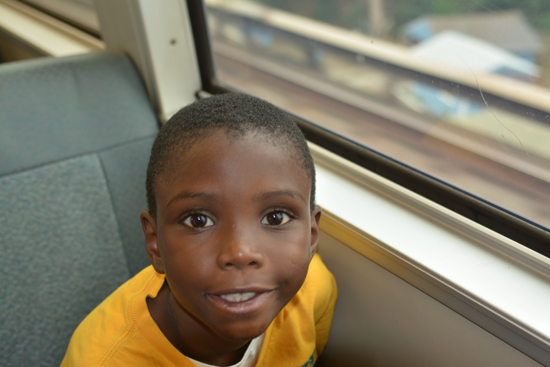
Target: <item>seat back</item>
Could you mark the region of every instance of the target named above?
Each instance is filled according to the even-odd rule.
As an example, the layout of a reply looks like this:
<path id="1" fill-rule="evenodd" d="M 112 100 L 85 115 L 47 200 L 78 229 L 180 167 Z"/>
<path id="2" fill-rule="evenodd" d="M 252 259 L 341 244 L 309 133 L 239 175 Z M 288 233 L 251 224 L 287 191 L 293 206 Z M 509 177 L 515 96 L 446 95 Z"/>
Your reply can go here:
<path id="1" fill-rule="evenodd" d="M 0 366 L 59 366 L 72 333 L 84 317 L 117 287 L 148 264 L 138 215 L 146 206 L 144 183 L 146 167 L 152 143 L 158 131 L 158 124 L 141 80 L 127 57 L 105 53 L 96 53 L 56 59 L 46 58 L 0 65 L 0 250 L 0 268 L 2 284 L 0 292 Z"/>

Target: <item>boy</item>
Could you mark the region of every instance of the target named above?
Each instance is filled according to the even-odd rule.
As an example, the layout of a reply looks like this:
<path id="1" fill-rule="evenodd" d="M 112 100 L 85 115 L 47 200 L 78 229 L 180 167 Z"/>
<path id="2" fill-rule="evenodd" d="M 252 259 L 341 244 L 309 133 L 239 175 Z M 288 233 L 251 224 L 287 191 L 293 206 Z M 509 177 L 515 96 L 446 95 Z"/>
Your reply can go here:
<path id="1" fill-rule="evenodd" d="M 314 204 L 315 176 L 313 162 L 303 135 L 293 121 L 277 108 L 267 102 L 245 95 L 227 94 L 202 100 L 182 109 L 163 126 L 154 143 L 148 167 L 146 187 L 149 210 L 140 213 L 147 253 L 152 265 L 124 284 L 96 308 L 79 326 L 72 338 L 61 366 L 311 366 L 326 346 L 337 295 L 335 280 L 316 254 L 319 232 L 320 208 Z"/>

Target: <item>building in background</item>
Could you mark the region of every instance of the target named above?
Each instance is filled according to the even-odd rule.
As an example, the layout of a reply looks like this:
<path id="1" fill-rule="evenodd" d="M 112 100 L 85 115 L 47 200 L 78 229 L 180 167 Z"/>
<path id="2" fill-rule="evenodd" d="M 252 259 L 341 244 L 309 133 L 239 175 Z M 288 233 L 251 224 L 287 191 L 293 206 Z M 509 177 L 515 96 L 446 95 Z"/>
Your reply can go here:
<path id="1" fill-rule="evenodd" d="M 421 43 L 446 30 L 453 30 L 474 38 L 488 42 L 533 63 L 542 51 L 542 43 L 537 33 L 525 18 L 522 12 L 517 10 L 510 11 L 474 13 L 455 15 L 433 15 L 420 17 L 404 26 L 403 32 L 405 44 L 411 46 Z"/>

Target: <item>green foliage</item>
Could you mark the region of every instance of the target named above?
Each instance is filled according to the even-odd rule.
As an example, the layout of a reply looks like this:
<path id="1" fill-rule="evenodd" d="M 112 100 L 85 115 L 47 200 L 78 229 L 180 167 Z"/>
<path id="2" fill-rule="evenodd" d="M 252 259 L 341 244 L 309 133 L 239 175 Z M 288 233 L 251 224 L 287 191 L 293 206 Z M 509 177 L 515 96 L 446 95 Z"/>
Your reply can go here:
<path id="1" fill-rule="evenodd" d="M 448 14 L 465 14 L 473 12 L 484 12 L 514 10 L 521 10 L 524 14 L 529 22 L 536 28 L 550 30 L 550 1 L 546 0 L 459 0 L 392 0 L 391 10 L 390 12 L 394 17 L 396 25 L 399 27 L 416 18 L 423 15 Z"/>
<path id="2" fill-rule="evenodd" d="M 393 20 L 395 29 L 399 29 L 408 22 L 424 15 L 449 14 L 464 14 L 474 12 L 501 11 L 506 10 L 521 10 L 532 25 L 536 28 L 543 30 L 550 30 L 550 0 L 385 0 L 386 15 Z M 252 0 L 273 7 L 346 28 L 359 30 L 368 33 L 368 23 L 369 0 Z"/>
<path id="3" fill-rule="evenodd" d="M 368 24 L 368 0 L 252 0 L 266 5 L 327 23 L 350 29 L 356 29 L 366 33 Z"/>

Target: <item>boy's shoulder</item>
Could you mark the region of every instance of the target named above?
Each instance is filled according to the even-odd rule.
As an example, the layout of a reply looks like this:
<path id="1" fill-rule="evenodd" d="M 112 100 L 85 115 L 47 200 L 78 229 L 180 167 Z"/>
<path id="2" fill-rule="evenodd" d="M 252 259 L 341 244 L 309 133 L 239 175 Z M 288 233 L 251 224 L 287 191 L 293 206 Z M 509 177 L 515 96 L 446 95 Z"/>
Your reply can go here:
<path id="1" fill-rule="evenodd" d="M 295 296 L 279 314 L 275 319 L 266 332 L 263 348 L 256 366 L 288 365 L 307 366 L 314 362 L 322 352 L 327 342 L 337 297 L 336 283 L 333 276 L 322 261 L 320 255 L 315 254 L 310 264 L 307 276 L 301 288 Z"/>
<path id="2" fill-rule="evenodd" d="M 122 285 L 93 310 L 81 323 L 73 334 L 66 354 L 61 366 L 105 366 L 118 356 L 117 351 L 123 348 L 141 349 L 149 344 L 142 336 L 138 325 L 148 314 L 146 300 L 148 296 L 155 297 L 164 282 L 164 276 L 157 273 L 149 266 Z"/>
<path id="3" fill-rule="evenodd" d="M 332 274 L 323 263 L 320 253 L 315 253 L 312 259 L 309 267 L 308 274 L 309 281 L 318 282 L 326 284 L 326 282 L 332 282 L 334 278 Z"/>
<path id="4" fill-rule="evenodd" d="M 317 252 L 311 261 L 306 279 L 300 293 L 309 298 L 315 298 L 315 310 L 317 314 L 321 309 L 325 309 L 337 296 L 337 289 L 334 277 L 324 264 L 320 256 Z"/>
<path id="5" fill-rule="evenodd" d="M 304 320 L 311 320 L 311 322 L 316 323 L 328 312 L 332 312 L 334 308 L 337 296 L 337 288 L 335 280 L 332 274 L 323 263 L 320 255 L 316 253 L 311 261 L 306 278 L 302 286 L 295 296 L 285 307 L 275 320 L 275 324 L 281 325 L 290 321 L 293 323 L 299 322 L 303 327 L 309 323 Z"/>

